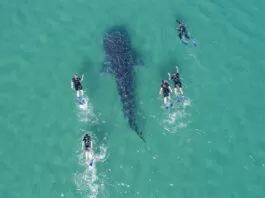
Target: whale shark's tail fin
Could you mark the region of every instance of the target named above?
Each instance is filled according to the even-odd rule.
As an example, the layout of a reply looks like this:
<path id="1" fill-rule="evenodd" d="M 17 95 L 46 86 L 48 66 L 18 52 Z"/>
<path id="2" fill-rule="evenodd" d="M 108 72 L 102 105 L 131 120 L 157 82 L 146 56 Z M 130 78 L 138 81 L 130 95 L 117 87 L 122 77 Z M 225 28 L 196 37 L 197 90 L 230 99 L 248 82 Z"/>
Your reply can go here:
<path id="1" fill-rule="evenodd" d="M 146 142 L 143 136 L 142 132 L 137 132 L 138 136 L 146 143 Z"/>
<path id="2" fill-rule="evenodd" d="M 137 129 L 135 131 L 140 138 L 146 143 L 146 142 L 143 136 L 143 133 Z"/>
<path id="3" fill-rule="evenodd" d="M 135 122 L 129 122 L 130 128 L 135 131 L 140 138 L 145 142 L 146 142 L 143 136 L 143 133 L 140 131 L 139 130 Z"/>

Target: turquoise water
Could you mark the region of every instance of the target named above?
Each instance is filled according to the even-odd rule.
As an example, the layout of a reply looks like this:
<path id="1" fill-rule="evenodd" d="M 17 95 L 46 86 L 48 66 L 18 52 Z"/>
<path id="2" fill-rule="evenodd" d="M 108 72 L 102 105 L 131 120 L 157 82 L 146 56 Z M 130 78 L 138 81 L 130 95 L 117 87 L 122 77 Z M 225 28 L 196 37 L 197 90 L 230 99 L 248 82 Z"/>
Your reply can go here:
<path id="1" fill-rule="evenodd" d="M 116 197 L 169 198 L 173 197 L 190 198 L 212 197 L 217 198 L 257 198 L 264 197 L 265 175 L 264 94 L 265 72 L 264 63 L 264 22 L 265 16 L 261 10 L 265 3 L 261 1 L 187 1 L 161 1 L 155 0 L 141 1 L 101 0 L 49 1 L 2 0 L 0 10 L 1 15 L 0 38 L 0 87 L 1 91 L 0 148 L 0 197 L 6 198 L 21 197 L 33 198 L 62 197 L 70 198 L 87 197 Z M 102 44 L 105 31 L 116 25 L 121 25 L 127 28 L 133 45 L 143 60 L 145 66 L 135 68 L 136 80 L 136 93 L 139 119 L 144 130 L 146 145 L 129 128 L 124 118 L 114 78 L 110 75 L 100 75 L 104 56 Z M 167 72 L 174 70 L 175 65 L 179 65 L 184 84 L 184 90 L 187 100 L 184 106 L 178 105 L 167 112 L 162 106 L 162 98 L 158 96 L 160 79 L 167 78 Z M 70 88 L 70 79 L 75 72 L 85 75 L 84 86 L 89 102 L 88 108 L 84 110 L 78 108 L 74 94 Z M 86 167 L 81 149 L 81 139 L 85 132 L 92 132 L 97 159 L 92 170 Z M 182 45 L 179 41 L 175 29 L 175 18 L 183 19 L 199 44 L 197 48 Z"/>

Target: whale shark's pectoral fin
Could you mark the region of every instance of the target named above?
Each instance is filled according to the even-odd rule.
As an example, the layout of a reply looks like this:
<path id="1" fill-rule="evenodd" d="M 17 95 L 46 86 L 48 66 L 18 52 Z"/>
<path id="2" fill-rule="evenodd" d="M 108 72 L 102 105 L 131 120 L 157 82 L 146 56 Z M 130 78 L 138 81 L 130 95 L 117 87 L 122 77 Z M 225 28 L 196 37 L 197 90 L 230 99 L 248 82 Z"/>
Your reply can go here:
<path id="1" fill-rule="evenodd" d="M 144 64 L 143 60 L 139 58 L 140 57 L 135 54 L 137 53 L 134 53 L 131 58 L 132 58 L 133 65 L 136 66 L 143 66 Z"/>
<path id="2" fill-rule="evenodd" d="M 134 66 L 143 66 L 144 64 L 143 60 L 139 59 L 135 59 L 134 62 Z"/>
<path id="3" fill-rule="evenodd" d="M 103 63 L 102 73 L 113 73 L 111 66 L 111 62 L 107 60 L 105 60 L 104 65 Z"/>

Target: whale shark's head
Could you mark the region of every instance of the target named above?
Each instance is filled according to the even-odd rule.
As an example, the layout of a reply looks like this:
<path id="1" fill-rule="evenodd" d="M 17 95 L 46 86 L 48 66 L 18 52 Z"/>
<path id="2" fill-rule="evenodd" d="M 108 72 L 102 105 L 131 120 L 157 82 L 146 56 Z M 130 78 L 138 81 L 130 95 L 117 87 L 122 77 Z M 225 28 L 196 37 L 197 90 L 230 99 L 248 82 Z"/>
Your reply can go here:
<path id="1" fill-rule="evenodd" d="M 127 32 L 121 29 L 112 29 L 105 34 L 103 44 L 105 53 L 111 56 L 116 55 L 121 55 L 128 52 L 130 49 L 128 37 Z"/>

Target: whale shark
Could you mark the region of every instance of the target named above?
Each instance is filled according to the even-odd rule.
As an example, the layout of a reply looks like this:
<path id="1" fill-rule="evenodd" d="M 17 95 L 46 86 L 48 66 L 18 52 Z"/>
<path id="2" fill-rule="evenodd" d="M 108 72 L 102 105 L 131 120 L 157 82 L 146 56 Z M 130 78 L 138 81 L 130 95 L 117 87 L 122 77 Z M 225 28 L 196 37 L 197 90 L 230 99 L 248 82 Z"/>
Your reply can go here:
<path id="1" fill-rule="evenodd" d="M 103 42 L 105 57 L 103 72 L 111 73 L 114 77 L 116 81 L 116 84 L 121 103 L 122 103 L 122 108 L 124 116 L 128 121 L 128 124 L 131 129 L 135 131 L 140 138 L 145 141 L 142 132 L 140 132 L 137 125 L 136 110 L 135 98 L 134 91 L 134 84 L 135 86 L 134 77 L 134 66 L 143 65 L 142 61 L 136 57 L 136 55 L 132 49 L 131 46 L 127 31 L 123 28 L 113 28 L 105 33 Z"/>

